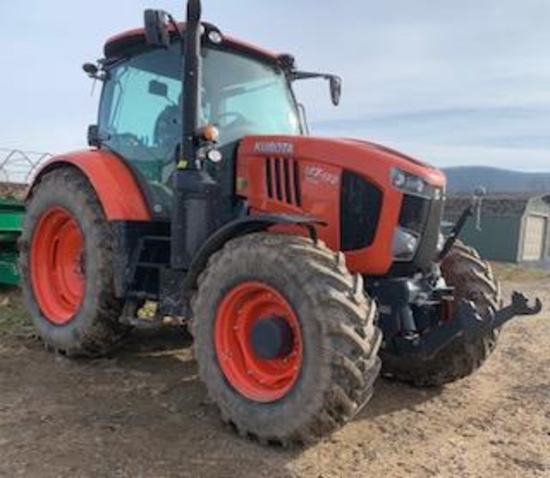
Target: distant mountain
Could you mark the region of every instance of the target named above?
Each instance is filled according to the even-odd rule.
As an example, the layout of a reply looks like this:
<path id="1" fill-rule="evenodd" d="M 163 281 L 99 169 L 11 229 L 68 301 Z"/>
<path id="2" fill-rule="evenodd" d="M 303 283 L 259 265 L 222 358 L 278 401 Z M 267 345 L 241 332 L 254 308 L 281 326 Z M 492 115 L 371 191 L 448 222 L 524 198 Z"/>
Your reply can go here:
<path id="1" fill-rule="evenodd" d="M 447 176 L 449 192 L 464 192 L 471 193 L 477 186 L 482 186 L 486 188 L 488 192 L 550 192 L 550 173 L 526 173 L 496 168 L 476 166 L 459 167 L 445 168 L 444 171 Z"/>

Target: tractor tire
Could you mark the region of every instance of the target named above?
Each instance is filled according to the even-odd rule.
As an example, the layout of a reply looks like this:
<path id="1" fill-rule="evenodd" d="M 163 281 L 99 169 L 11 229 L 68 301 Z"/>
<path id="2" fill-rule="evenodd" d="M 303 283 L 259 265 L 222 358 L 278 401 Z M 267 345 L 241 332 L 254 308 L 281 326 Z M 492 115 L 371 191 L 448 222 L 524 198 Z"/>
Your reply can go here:
<path id="1" fill-rule="evenodd" d="M 40 336 L 48 348 L 68 356 L 100 356 L 106 354 L 130 329 L 119 322 L 123 304 L 115 297 L 113 282 L 113 240 L 110 226 L 105 217 L 99 200 L 87 179 L 75 168 L 63 167 L 46 174 L 33 190 L 28 202 L 20 244 L 19 264 L 22 277 L 22 289 L 33 322 Z"/>
<path id="2" fill-rule="evenodd" d="M 500 329 L 496 329 L 472 342 L 460 338 L 456 340 L 429 360 L 414 360 L 381 354 L 383 365 L 383 376 L 410 383 L 418 387 L 437 387 L 461 379 L 475 372 L 486 360 L 496 347 Z M 443 277 L 448 285 L 455 288 L 456 298 L 473 301 L 480 316 L 487 321 L 501 305 L 500 284 L 495 280 L 491 267 L 486 261 L 482 260 L 476 250 L 457 241 L 447 255 L 440 264 Z"/>
<path id="3" fill-rule="evenodd" d="M 231 240 L 213 256 L 199 279 L 197 292 L 193 300 L 193 317 L 194 352 L 198 363 L 200 376 L 207 388 L 210 397 L 220 408 L 223 421 L 231 423 L 241 436 L 253 438 L 261 443 L 288 446 L 312 443 L 331 433 L 355 416 L 371 397 L 381 365 L 377 355 L 382 335 L 375 324 L 376 304 L 364 294 L 361 276 L 354 277 L 348 271 L 342 254 L 332 252 L 323 245 L 298 236 L 258 233 Z M 290 339 L 274 358 L 260 353 L 254 342 L 254 334 L 264 321 L 278 322 Z M 264 338 L 272 345 L 279 341 L 270 331 Z"/>

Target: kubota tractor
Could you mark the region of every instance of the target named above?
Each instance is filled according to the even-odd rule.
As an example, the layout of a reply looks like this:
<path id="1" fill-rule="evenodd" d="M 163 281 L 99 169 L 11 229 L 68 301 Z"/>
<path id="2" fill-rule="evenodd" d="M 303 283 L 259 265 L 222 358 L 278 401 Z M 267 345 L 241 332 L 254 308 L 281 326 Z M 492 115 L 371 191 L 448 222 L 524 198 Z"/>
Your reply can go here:
<path id="1" fill-rule="evenodd" d="M 28 196 L 20 259 L 24 292 L 32 318 L 47 347 L 69 356 L 96 356 L 108 352 L 137 324 L 145 302 L 156 304 L 156 319 L 174 317 L 190 325 L 200 376 L 224 418 L 245 435 L 286 444 L 315 441 L 351 419 L 370 398 L 378 373 L 421 386 L 441 385 L 469 375 L 482 364 L 495 347 L 500 326 L 515 315 L 538 312 L 540 303 L 532 307 L 516 292 L 511 305 L 502 309 L 499 288 L 488 264 L 456 238 L 468 210 L 445 242 L 440 232 L 445 195 L 445 176 L 437 169 L 382 146 L 359 140 L 310 137 L 291 85 L 306 78 L 328 79 L 333 103 L 339 102 L 341 82 L 337 76 L 299 71 L 291 55 L 277 55 L 223 35 L 217 27 L 200 21 L 200 0 L 188 0 L 186 24 L 178 24 L 165 11 L 145 11 L 145 27 L 118 35 L 106 42 L 103 60 L 83 66 L 88 75 L 103 83 L 98 123 L 88 130 L 90 150 L 61 155 L 48 162 L 35 177 Z"/>

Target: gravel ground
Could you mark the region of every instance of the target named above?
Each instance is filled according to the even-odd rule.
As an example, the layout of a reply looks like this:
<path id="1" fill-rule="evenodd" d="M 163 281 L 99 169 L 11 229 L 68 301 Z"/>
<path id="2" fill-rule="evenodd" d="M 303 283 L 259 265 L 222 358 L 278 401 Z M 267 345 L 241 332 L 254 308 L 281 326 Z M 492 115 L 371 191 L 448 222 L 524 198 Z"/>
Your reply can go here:
<path id="1" fill-rule="evenodd" d="M 372 401 L 355 420 L 331 438 L 311 448 L 290 451 L 263 447 L 236 436 L 231 429 L 222 424 L 216 407 L 208 401 L 191 356 L 190 341 L 178 331 L 140 333 L 109 358 L 90 361 L 73 361 L 48 353 L 16 317 L 25 317 L 17 294 L 1 301 L 0 337 L 0 476 L 5 477 L 252 477 L 458 477 L 550 477 L 550 313 L 546 310 L 537 317 L 516 320 L 505 327 L 498 349 L 478 374 L 442 389 L 421 390 L 379 379 Z M 520 288 L 550 303 L 550 293 L 541 281 L 521 283 Z M 515 285 L 508 281 L 503 284 L 508 291 Z"/>

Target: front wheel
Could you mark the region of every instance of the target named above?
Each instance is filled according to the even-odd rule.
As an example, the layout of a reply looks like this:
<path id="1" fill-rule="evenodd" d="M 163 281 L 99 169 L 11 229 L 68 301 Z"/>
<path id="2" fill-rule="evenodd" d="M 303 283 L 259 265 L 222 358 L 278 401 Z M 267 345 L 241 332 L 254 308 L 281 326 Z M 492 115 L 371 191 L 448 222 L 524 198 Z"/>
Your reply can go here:
<path id="1" fill-rule="evenodd" d="M 64 167 L 46 174 L 34 188 L 28 204 L 21 239 L 21 249 L 19 263 L 22 276 L 22 288 L 31 317 L 40 336 L 48 347 L 70 356 L 97 356 L 106 353 L 129 329 L 118 322 L 123 304 L 114 296 L 112 234 L 96 194 L 88 181 L 74 168 Z"/>
<path id="2" fill-rule="evenodd" d="M 199 281 L 198 290 L 193 302 L 195 343 L 194 348 L 200 375 L 211 397 L 221 409 L 222 417 L 236 427 L 240 434 L 254 437 L 263 443 L 276 442 L 284 445 L 313 442 L 330 433 L 352 418 L 369 399 L 380 367 L 377 354 L 380 343 L 380 332 L 374 325 L 375 303 L 364 295 L 361 278 L 355 278 L 347 271 L 341 254 L 334 254 L 325 247 L 299 237 L 259 233 L 232 240 L 211 258 Z"/>

